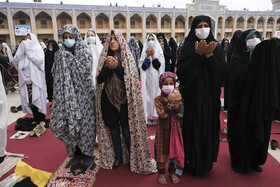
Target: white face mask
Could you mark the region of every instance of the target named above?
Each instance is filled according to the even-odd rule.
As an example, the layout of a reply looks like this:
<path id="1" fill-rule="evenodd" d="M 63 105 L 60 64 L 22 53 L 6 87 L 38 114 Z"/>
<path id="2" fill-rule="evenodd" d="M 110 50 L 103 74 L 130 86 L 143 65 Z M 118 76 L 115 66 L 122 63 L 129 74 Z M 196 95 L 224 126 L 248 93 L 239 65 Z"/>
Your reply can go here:
<path id="1" fill-rule="evenodd" d="M 173 93 L 175 88 L 174 87 L 173 85 L 164 85 L 162 86 L 162 90 L 165 94 L 169 95 L 167 94 Z"/>
<path id="2" fill-rule="evenodd" d="M 201 40 L 203 40 L 207 39 L 208 36 L 210 32 L 210 27 L 206 27 L 208 28 L 203 28 L 195 29 L 196 33 L 195 31 L 195 34 L 197 37 L 198 38 Z"/>
<path id="3" fill-rule="evenodd" d="M 148 47 L 154 47 L 155 45 L 155 41 L 151 40 L 148 42 Z"/>
<path id="4" fill-rule="evenodd" d="M 62 44 L 58 44 L 58 45 L 61 49 L 62 45 Z"/>
<path id="5" fill-rule="evenodd" d="M 255 46 L 261 42 L 260 38 L 250 38 L 252 39 L 248 39 L 246 42 L 247 48 L 247 50 L 252 51 L 254 50 Z"/>

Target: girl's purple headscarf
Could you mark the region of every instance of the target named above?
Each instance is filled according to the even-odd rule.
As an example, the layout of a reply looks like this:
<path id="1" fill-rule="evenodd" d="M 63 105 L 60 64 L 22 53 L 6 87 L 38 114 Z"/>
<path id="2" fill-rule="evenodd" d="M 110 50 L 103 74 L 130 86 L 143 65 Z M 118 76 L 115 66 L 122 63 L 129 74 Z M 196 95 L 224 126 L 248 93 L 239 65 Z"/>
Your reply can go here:
<path id="1" fill-rule="evenodd" d="M 174 87 L 175 87 L 176 81 L 176 74 L 171 72 L 165 72 L 161 74 L 159 80 L 159 85 L 160 89 L 162 89 L 162 85 L 164 80 L 169 77 L 173 79 L 174 83 Z M 162 90 L 161 92 L 161 96 L 167 97 L 167 96 Z"/>

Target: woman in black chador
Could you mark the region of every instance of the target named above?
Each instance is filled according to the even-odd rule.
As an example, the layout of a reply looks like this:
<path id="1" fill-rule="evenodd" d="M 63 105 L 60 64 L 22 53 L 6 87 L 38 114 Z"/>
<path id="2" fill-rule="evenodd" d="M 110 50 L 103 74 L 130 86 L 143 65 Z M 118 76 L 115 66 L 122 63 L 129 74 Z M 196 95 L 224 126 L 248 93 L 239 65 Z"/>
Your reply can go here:
<path id="1" fill-rule="evenodd" d="M 238 173 L 250 173 L 252 169 L 260 173 L 263 169 L 259 166 L 264 164 L 266 160 L 271 128 L 271 124 L 275 110 L 278 108 L 278 97 L 277 93 L 278 87 L 277 79 L 278 75 L 278 65 L 276 57 L 276 39 L 273 39 L 261 42 L 261 34 L 257 31 L 253 29 L 243 32 L 239 39 L 231 58 L 230 67 L 230 87 L 228 113 L 228 140 L 231 159 L 231 166 L 234 171 Z"/>
<path id="2" fill-rule="evenodd" d="M 188 167 L 196 176 L 201 176 L 212 169 L 213 162 L 217 161 L 219 146 L 219 141 L 220 121 L 219 117 L 220 111 L 220 83 L 221 85 L 224 69 L 224 55 L 222 47 L 216 41 L 211 31 L 211 22 L 209 16 L 198 16 L 193 19 L 190 34 L 186 37 L 177 65 L 177 75 L 180 82 L 180 89 L 184 102 L 184 106 L 183 127 L 182 125 L 184 143 L 185 157 L 185 163 L 189 163 Z"/>

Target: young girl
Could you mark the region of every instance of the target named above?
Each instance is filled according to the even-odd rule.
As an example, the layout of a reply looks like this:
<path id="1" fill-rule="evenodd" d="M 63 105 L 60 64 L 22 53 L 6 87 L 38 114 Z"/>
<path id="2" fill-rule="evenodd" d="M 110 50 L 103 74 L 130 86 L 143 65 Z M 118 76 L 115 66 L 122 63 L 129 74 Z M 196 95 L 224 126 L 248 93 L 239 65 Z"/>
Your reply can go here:
<path id="1" fill-rule="evenodd" d="M 175 92 L 175 86 L 176 74 L 170 72 L 166 72 L 161 75 L 159 81 L 159 86 L 161 90 L 161 95 L 154 98 L 156 110 L 158 115 L 158 124 L 156 133 L 155 144 L 155 157 L 157 162 L 158 170 L 158 179 L 159 183 L 163 184 L 167 184 L 165 176 L 165 165 L 169 160 L 169 167 L 168 171 L 170 175 L 170 179 L 174 184 L 179 183 L 179 179 L 175 174 L 175 162 L 177 162 L 182 169 L 184 166 L 184 151 L 182 135 L 180 123 L 179 119 L 183 116 L 180 115 L 181 109 L 180 105 L 181 103 L 181 96 L 179 92 Z"/>

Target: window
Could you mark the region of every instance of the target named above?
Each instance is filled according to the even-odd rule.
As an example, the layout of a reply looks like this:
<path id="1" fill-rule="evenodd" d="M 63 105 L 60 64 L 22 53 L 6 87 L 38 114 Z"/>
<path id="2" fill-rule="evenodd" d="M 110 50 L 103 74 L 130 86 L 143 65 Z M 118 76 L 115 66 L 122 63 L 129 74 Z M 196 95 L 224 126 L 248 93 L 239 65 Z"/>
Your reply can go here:
<path id="1" fill-rule="evenodd" d="M 26 24 L 26 20 L 19 20 L 19 24 L 21 25 L 25 25 Z"/>
<path id="2" fill-rule="evenodd" d="M 4 28 L 4 20 L 0 19 L 0 28 Z"/>
<path id="3" fill-rule="evenodd" d="M 66 26 L 66 20 L 61 20 L 61 26 L 62 28 L 65 24 Z"/>
<path id="4" fill-rule="evenodd" d="M 116 21 L 114 22 L 115 28 L 119 28 L 119 21 Z"/>
<path id="5" fill-rule="evenodd" d="M 150 28 L 150 21 L 146 21 L 146 27 L 149 28 Z"/>
<path id="6" fill-rule="evenodd" d="M 131 21 L 131 28 L 135 28 L 135 21 Z"/>
<path id="7" fill-rule="evenodd" d="M 80 28 L 85 28 L 85 20 L 81 20 L 79 21 L 80 25 Z"/>
<path id="8" fill-rule="evenodd" d="M 41 28 L 47 28 L 47 21 L 45 20 L 41 20 Z"/>

